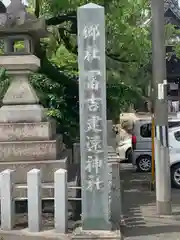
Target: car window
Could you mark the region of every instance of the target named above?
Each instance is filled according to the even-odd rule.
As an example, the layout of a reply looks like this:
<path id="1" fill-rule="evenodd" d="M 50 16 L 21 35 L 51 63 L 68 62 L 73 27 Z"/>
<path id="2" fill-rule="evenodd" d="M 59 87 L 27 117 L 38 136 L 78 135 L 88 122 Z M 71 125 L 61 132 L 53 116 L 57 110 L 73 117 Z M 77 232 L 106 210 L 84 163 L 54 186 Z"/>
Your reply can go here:
<path id="1" fill-rule="evenodd" d="M 178 131 L 174 133 L 175 139 L 178 141 L 180 141 L 180 131 Z"/>
<path id="2" fill-rule="evenodd" d="M 140 128 L 140 133 L 141 137 L 148 138 L 152 137 L 151 136 L 151 124 L 147 123 L 149 124 L 143 124 Z M 168 122 L 169 129 L 170 128 L 172 128 L 180 126 L 180 121 L 171 121 L 173 122 Z"/>
<path id="3" fill-rule="evenodd" d="M 175 122 L 175 121 L 171 122 L 168 122 L 169 128 L 177 127 L 180 126 L 180 121 Z"/>
<path id="4" fill-rule="evenodd" d="M 151 124 L 145 124 L 141 126 L 140 131 L 140 135 L 145 138 L 150 138 L 151 136 Z"/>

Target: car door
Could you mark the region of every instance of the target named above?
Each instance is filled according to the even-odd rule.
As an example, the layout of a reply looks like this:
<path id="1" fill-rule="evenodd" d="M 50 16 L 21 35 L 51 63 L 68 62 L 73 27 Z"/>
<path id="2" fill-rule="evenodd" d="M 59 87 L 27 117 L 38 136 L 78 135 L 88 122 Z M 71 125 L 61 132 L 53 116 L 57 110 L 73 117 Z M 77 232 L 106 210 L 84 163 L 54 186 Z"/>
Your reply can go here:
<path id="1" fill-rule="evenodd" d="M 176 130 L 178 131 L 170 131 L 169 134 L 169 149 L 170 161 L 170 165 L 175 164 L 173 163 L 179 162 L 180 156 L 180 130 Z"/>
<path id="2" fill-rule="evenodd" d="M 171 141 L 173 142 L 169 144 L 171 149 L 176 149 L 178 153 L 179 151 L 180 153 L 180 130 L 178 130 L 174 132 L 173 130 L 173 136 Z"/>
<path id="3" fill-rule="evenodd" d="M 136 135 L 137 137 L 136 149 L 139 150 L 143 151 L 144 150 L 151 150 L 152 146 L 151 139 L 151 123 L 147 121 L 143 121 L 138 125 L 138 129 L 137 133 L 139 134 Z"/>

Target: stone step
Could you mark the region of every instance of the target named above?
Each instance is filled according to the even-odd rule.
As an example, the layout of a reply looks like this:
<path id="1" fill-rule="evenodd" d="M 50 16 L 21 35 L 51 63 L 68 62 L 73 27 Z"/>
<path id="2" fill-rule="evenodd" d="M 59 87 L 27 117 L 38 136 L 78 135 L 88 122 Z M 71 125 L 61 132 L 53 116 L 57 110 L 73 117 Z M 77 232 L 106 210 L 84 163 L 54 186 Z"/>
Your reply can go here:
<path id="1" fill-rule="evenodd" d="M 27 123 L 0 123 L 0 142 L 5 141 L 30 141 L 37 140 L 35 141 L 42 140 L 48 140 L 52 139 L 55 135 L 56 125 L 55 127 L 55 122 L 51 121 L 47 122 Z"/>
<path id="2" fill-rule="evenodd" d="M 16 161 L 33 161 L 53 159 L 57 159 L 57 157 L 61 151 L 62 147 L 62 138 L 56 140 L 36 141 L 27 141 L 7 142 L 1 142 L 0 145 L 0 162 L 7 161 L 15 162 Z"/>
<path id="3" fill-rule="evenodd" d="M 53 182 L 54 180 L 54 172 L 59 169 L 61 168 L 63 169 L 67 169 L 67 164 L 68 160 L 67 157 L 65 157 L 59 160 L 54 160 L 34 161 L 29 161 L 9 162 L 0 162 L 0 172 L 7 169 L 13 170 L 15 171 L 14 176 L 14 182 L 17 184 L 26 184 L 27 182 L 27 172 L 35 168 L 37 169 L 41 169 L 42 173 L 42 183 L 45 182 Z"/>

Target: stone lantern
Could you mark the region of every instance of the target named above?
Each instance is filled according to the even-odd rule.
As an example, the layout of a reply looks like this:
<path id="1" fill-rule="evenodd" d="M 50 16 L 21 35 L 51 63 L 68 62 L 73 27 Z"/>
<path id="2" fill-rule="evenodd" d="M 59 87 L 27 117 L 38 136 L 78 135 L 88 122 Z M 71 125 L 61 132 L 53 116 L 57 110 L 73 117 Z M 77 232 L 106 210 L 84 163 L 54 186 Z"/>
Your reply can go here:
<path id="1" fill-rule="evenodd" d="M 0 172 L 5 169 L 9 169 L 16 170 L 15 182 L 26 184 L 27 172 L 33 168 L 42 169 L 42 177 L 44 182 L 49 182 L 53 181 L 53 177 L 54 171 L 60 168 L 66 168 L 66 162 L 65 158 L 59 159 L 62 144 L 62 140 L 61 136 L 57 139 L 55 132 L 54 122 L 47 119 L 43 106 L 39 103 L 39 99 L 28 80 L 29 74 L 37 70 L 40 66 L 40 60 L 34 54 L 34 46 L 36 41 L 47 36 L 47 32 L 44 19 L 38 19 L 27 12 L 25 7 L 20 0 L 12 0 L 6 11 L 0 11 L 0 36 L 4 41 L 4 54 L 0 56 L 0 67 L 5 68 L 10 78 L 10 85 L 3 99 L 3 104 L 0 110 Z M 20 50 L 15 46 L 20 43 L 22 47 Z"/>
<path id="2" fill-rule="evenodd" d="M 43 108 L 38 104 L 39 100 L 35 92 L 30 85 L 28 81 L 28 76 L 30 72 L 35 71 L 40 67 L 40 61 L 34 54 L 34 42 L 42 38 L 47 36 L 47 33 L 44 19 L 38 19 L 34 16 L 28 13 L 27 12 L 25 7 L 20 0 L 12 0 L 5 13 L 0 14 L 0 35 L 4 40 L 4 56 L 1 56 L 0 61 L 0 66 L 7 69 L 8 73 L 12 80 L 7 92 L 4 97 L 3 102 L 3 106 L 0 110 L 0 122 L 6 122 L 31 121 L 42 120 L 43 116 Z M 20 49 L 20 52 L 16 47 L 17 42 L 21 44 L 23 48 Z"/>

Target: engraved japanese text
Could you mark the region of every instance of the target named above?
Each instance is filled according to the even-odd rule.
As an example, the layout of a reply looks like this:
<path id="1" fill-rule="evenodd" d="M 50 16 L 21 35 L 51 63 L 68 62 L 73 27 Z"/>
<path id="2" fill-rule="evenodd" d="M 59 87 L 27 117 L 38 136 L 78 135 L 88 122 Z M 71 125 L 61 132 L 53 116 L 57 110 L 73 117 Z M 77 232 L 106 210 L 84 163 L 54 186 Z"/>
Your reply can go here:
<path id="1" fill-rule="evenodd" d="M 91 37 L 93 38 L 93 40 L 94 42 L 97 38 L 98 37 L 100 36 L 99 25 L 100 24 L 94 24 L 89 26 L 87 25 L 86 24 L 83 30 L 83 35 L 84 39 L 87 39 Z"/>

